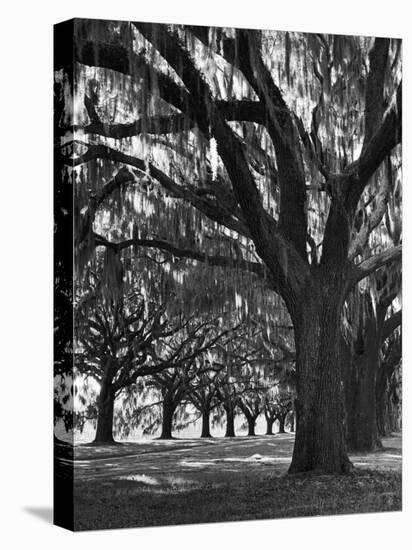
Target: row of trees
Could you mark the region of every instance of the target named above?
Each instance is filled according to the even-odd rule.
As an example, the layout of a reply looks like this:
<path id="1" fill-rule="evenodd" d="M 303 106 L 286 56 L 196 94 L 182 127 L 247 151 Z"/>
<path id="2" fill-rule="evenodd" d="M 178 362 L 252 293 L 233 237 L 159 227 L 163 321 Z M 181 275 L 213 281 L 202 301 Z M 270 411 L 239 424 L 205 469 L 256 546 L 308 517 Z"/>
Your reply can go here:
<path id="1" fill-rule="evenodd" d="M 128 437 L 133 429 L 140 429 L 143 434 L 153 434 L 160 431 L 160 439 L 170 439 L 174 429 L 182 430 L 200 419 L 201 423 L 200 438 L 211 438 L 211 427 L 225 427 L 225 437 L 235 437 L 235 420 L 238 413 L 244 418 L 243 425 L 247 427 L 247 436 L 254 436 L 256 423 L 259 416 L 264 415 L 266 422 L 266 435 L 273 435 L 274 422 L 279 422 L 279 433 L 285 433 L 286 420 L 294 432 L 293 392 L 287 385 L 281 384 L 270 387 L 251 387 L 251 374 L 245 374 L 237 381 L 233 376 L 229 385 L 224 379 L 228 377 L 226 373 L 203 374 L 192 379 L 184 375 L 183 380 L 176 369 L 171 372 L 165 372 L 143 382 L 144 387 L 133 388 L 131 393 L 122 399 L 114 419 L 114 429 L 120 435 Z M 144 393 L 151 400 L 150 404 L 138 405 Z M 156 398 L 151 391 L 154 387 Z"/>
<path id="2" fill-rule="evenodd" d="M 79 385 L 84 387 L 78 393 L 82 412 L 70 413 L 69 395 L 63 392 L 66 409 L 60 407 L 58 417 L 63 418 L 67 427 L 83 428 L 86 419 L 96 420 L 96 443 L 113 442 L 113 430 L 128 436 L 133 428 L 140 428 L 146 433 L 153 433 L 161 426 L 161 438 L 172 437 L 173 421 L 181 427 L 197 418 L 202 418 L 201 437 L 210 437 L 210 416 L 220 424 L 225 416 L 227 437 L 235 436 L 234 421 L 236 409 L 245 417 L 249 435 L 254 435 L 257 417 L 264 413 L 267 426 L 267 434 L 271 434 L 274 422 L 279 421 L 279 431 L 284 432 L 286 417 L 294 431 L 295 355 L 289 326 L 269 337 L 267 328 L 254 319 L 230 327 L 230 316 L 210 317 L 175 315 L 163 304 L 138 290 L 141 280 L 134 285 L 134 289 L 115 300 L 107 297 L 102 286 L 104 277 L 91 274 L 90 283 L 79 296 L 76 308 L 76 349 L 75 362 Z M 347 417 L 345 421 L 347 441 L 351 449 L 370 450 L 380 445 L 380 437 L 398 428 L 400 355 L 399 311 L 387 317 L 380 310 L 389 299 L 379 301 L 381 324 L 378 339 L 369 294 L 364 299 L 365 310 L 359 310 L 359 300 L 353 303 L 353 311 L 346 311 L 345 318 L 348 335 L 342 334 L 343 354 L 347 360 L 345 387 Z M 87 381 L 90 377 L 98 384 L 99 394 L 93 394 Z M 188 404 L 197 411 L 195 418 L 186 416 Z M 122 405 L 115 415 L 115 399 Z M 351 322 L 356 328 L 356 333 L 352 334 Z M 353 319 L 355 313 L 360 317 L 356 323 Z M 380 290 L 382 297 L 386 295 L 381 285 Z M 175 414 L 180 409 L 184 414 Z"/>
<path id="3" fill-rule="evenodd" d="M 60 177 L 68 181 L 75 195 L 74 229 L 77 274 L 81 285 L 100 261 L 102 251 L 104 297 L 122 306 L 135 273 L 141 274 L 141 260 L 149 262 L 144 274 L 146 288 L 156 282 L 161 304 L 173 294 L 175 303 L 166 319 L 160 312 L 155 340 L 144 336 L 158 310 L 147 316 L 145 328 L 123 326 L 114 341 L 138 340 L 138 351 L 131 352 L 134 374 L 120 374 L 129 360 L 128 351 L 118 351 L 116 361 L 104 358 L 104 380 L 109 380 L 108 395 L 119 390 L 119 383 L 151 372 L 160 379 L 174 368 L 193 369 L 192 360 L 204 366 L 204 359 L 193 358 L 197 322 L 211 325 L 201 353 L 214 349 L 222 338 L 222 348 L 229 348 L 238 325 L 250 335 L 247 352 L 278 345 L 279 326 L 292 325 L 294 338 L 296 437 L 290 472 L 317 470 L 339 473 L 350 469 L 347 446 L 372 447 L 378 443 L 378 430 L 393 423 L 394 379 L 399 376 L 399 358 L 401 222 L 401 45 L 400 40 L 150 24 L 75 20 L 74 71 L 63 64 L 56 78 L 56 108 L 60 137 L 56 154 L 63 168 Z M 87 325 L 99 309 L 93 306 L 85 318 Z M 253 417 L 255 408 L 242 404 L 244 414 Z M 221 325 L 213 322 L 215 312 L 226 317 Z M 260 339 L 249 328 L 258 319 Z M 108 356 L 103 342 L 96 361 Z M 278 359 L 270 357 L 274 378 Z M 94 320 L 98 342 L 101 325 Z M 78 342 L 87 356 L 87 343 Z M 175 313 L 180 310 L 182 317 L 176 324 Z"/>
<path id="4" fill-rule="evenodd" d="M 187 315 L 176 308 L 175 302 L 169 306 L 156 291 L 151 296 L 141 280 L 135 281 L 130 290 L 114 299 L 109 287 L 107 292 L 103 271 L 99 276 L 91 275 L 90 283 L 79 296 L 76 306 L 75 368 L 80 382 L 91 377 L 98 385 L 96 442 L 104 443 L 113 441 L 114 400 L 125 398 L 125 403 L 133 400 L 134 408 L 129 415 L 129 424 L 140 422 L 139 396 L 152 399 L 145 411 L 161 403 L 162 439 L 171 437 L 173 416 L 181 402 L 190 402 L 199 412 L 203 421 L 202 436 L 210 436 L 210 414 L 218 406 L 226 410 L 228 435 L 234 435 L 234 412 L 237 407 L 246 415 L 252 436 L 257 416 L 263 411 L 264 406 L 273 421 L 278 414 L 284 418 L 281 403 L 272 389 L 279 383 L 285 386 L 288 379 L 285 373 L 293 355 L 284 344 L 268 346 L 258 322 L 235 324 L 234 312 L 213 315 L 209 309 L 206 314 Z M 276 362 L 279 368 L 273 368 Z"/>

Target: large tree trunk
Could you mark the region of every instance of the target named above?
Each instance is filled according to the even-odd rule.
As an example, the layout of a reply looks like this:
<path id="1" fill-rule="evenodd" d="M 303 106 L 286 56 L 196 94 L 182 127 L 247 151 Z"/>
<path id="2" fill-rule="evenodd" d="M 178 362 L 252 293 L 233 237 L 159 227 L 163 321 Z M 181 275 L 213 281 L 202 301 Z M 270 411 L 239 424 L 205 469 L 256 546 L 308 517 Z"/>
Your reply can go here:
<path id="1" fill-rule="evenodd" d="M 255 436 L 255 429 L 256 419 L 252 417 L 248 417 L 250 418 L 247 418 L 248 426 L 248 436 Z"/>
<path id="2" fill-rule="evenodd" d="M 226 428 L 225 437 L 235 437 L 234 418 L 234 409 L 232 404 L 229 404 L 224 406 L 226 414 Z"/>
<path id="3" fill-rule="evenodd" d="M 94 442 L 103 444 L 108 443 L 114 443 L 113 432 L 113 419 L 114 409 L 115 393 L 112 387 L 111 381 L 106 378 L 104 378 L 102 382 L 98 403 L 98 413 L 96 434 Z"/>
<path id="4" fill-rule="evenodd" d="M 393 425 L 392 419 L 393 417 L 393 410 L 389 393 L 386 388 L 382 394 L 377 395 L 377 421 L 378 437 L 384 437 L 390 435 L 392 431 Z"/>
<path id="5" fill-rule="evenodd" d="M 266 431 L 266 435 L 273 435 L 273 430 L 274 418 L 266 417 L 266 424 L 267 426 Z"/>
<path id="6" fill-rule="evenodd" d="M 401 408 L 399 404 L 392 404 L 392 401 L 390 401 L 391 405 L 390 410 L 390 417 L 389 415 L 390 423 L 390 432 L 400 432 L 402 429 L 402 413 Z"/>
<path id="7" fill-rule="evenodd" d="M 278 417 L 279 423 L 279 433 L 286 433 L 285 428 L 285 423 L 286 415 L 281 415 Z"/>
<path id="8" fill-rule="evenodd" d="M 354 371 L 357 370 L 357 380 L 355 392 L 354 409 L 348 413 L 348 445 L 351 450 L 363 452 L 372 451 L 381 447 L 377 427 L 376 390 L 375 386 L 377 365 L 376 360 L 372 357 L 365 356 L 355 361 Z"/>
<path id="9" fill-rule="evenodd" d="M 379 437 L 389 436 L 394 431 L 399 431 L 399 410 L 400 398 L 395 370 L 401 357 L 400 352 L 397 358 L 392 357 L 390 361 L 384 360 L 380 365 L 377 376 L 376 391 L 377 425 Z"/>
<path id="10" fill-rule="evenodd" d="M 376 402 L 377 424 L 378 436 L 383 437 L 391 434 L 391 424 L 390 420 L 391 412 L 391 408 L 389 386 L 389 374 L 383 363 L 378 370 L 376 385 Z"/>
<path id="11" fill-rule="evenodd" d="M 393 393 L 388 382 L 387 386 L 383 389 L 378 386 L 377 393 L 377 424 L 379 437 L 387 436 L 394 432 L 400 431 L 400 414 L 399 397 Z"/>
<path id="12" fill-rule="evenodd" d="M 339 288 L 334 288 L 328 280 L 313 282 L 303 296 L 290 307 L 295 331 L 297 397 L 296 402 L 297 428 L 290 473 L 302 472 L 316 470 L 332 473 L 345 473 L 352 467 L 347 455 L 344 428 L 344 410 L 341 368 L 339 357 L 340 315 L 344 294 Z"/>
<path id="13" fill-rule="evenodd" d="M 173 417 L 175 409 L 175 405 L 174 405 L 172 397 L 171 397 L 166 393 L 163 400 L 162 409 L 162 429 L 160 439 L 172 439 L 172 433 Z"/>
<path id="14" fill-rule="evenodd" d="M 393 430 L 394 432 L 394 420 L 397 415 L 396 412 L 397 407 L 395 403 L 400 400 L 394 391 L 391 382 L 394 375 L 395 365 L 384 361 L 380 365 L 377 375 L 376 388 L 376 399 L 377 421 L 378 437 L 384 437 L 390 435 Z"/>
<path id="15" fill-rule="evenodd" d="M 381 334 L 384 316 L 378 314 L 378 318 L 371 317 L 367 319 L 363 353 L 357 354 L 352 358 L 351 371 L 351 381 L 347 390 L 352 393 L 352 403 L 347 415 L 347 436 L 348 446 L 351 450 L 362 452 L 371 451 L 382 447 L 378 433 L 377 418 L 377 403 L 376 399 L 377 385 L 377 376 L 379 365 L 379 353 L 381 345 Z M 351 399 L 346 398 L 347 402 Z"/>
<path id="16" fill-rule="evenodd" d="M 210 410 L 211 409 L 207 408 L 203 410 L 202 415 L 202 426 L 201 437 L 204 438 L 209 438 L 211 437 L 210 428 Z"/>

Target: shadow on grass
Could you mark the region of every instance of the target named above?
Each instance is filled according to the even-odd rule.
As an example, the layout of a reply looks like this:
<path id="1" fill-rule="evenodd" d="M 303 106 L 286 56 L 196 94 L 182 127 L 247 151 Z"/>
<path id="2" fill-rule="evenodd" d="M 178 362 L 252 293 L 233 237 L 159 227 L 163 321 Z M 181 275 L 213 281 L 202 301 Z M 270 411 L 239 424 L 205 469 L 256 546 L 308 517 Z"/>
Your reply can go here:
<path id="1" fill-rule="evenodd" d="M 262 476 L 258 479 L 239 478 L 233 483 L 205 483 L 195 486 L 182 479 L 169 479 L 168 487 L 158 480 L 140 476 L 134 479 L 123 479 L 114 483 L 82 482 L 75 487 L 75 520 L 76 530 L 198 523 L 327 515 L 370 513 L 401 510 L 401 477 L 400 473 L 366 470 L 356 470 L 349 474 L 340 476 L 328 475 L 307 475 L 275 477 L 271 475 Z"/>

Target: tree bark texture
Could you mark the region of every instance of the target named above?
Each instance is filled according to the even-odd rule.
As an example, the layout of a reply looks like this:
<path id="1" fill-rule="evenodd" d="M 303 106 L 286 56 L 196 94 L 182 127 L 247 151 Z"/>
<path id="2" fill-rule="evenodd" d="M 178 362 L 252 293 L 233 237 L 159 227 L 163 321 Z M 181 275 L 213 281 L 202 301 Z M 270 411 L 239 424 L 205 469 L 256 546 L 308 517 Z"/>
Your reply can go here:
<path id="1" fill-rule="evenodd" d="M 385 365 L 381 365 L 378 374 L 378 378 L 376 387 L 377 421 L 378 437 L 384 437 L 389 435 L 393 432 L 400 431 L 400 405 L 399 407 L 400 399 L 398 393 L 391 385 L 391 378 L 395 369 L 390 368 L 389 372 Z"/>
<path id="2" fill-rule="evenodd" d="M 279 415 L 278 419 L 279 423 L 279 433 L 286 433 L 285 428 L 285 423 L 286 415 Z"/>
<path id="3" fill-rule="evenodd" d="M 98 404 L 98 413 L 97 426 L 95 438 L 95 443 L 110 443 L 114 442 L 113 433 L 113 419 L 114 409 L 115 393 L 112 387 L 111 381 L 106 377 L 102 381 Z"/>
<path id="4" fill-rule="evenodd" d="M 226 414 L 226 428 L 225 437 L 235 437 L 234 416 L 234 408 L 232 404 L 228 404 L 224 406 Z"/>
<path id="5" fill-rule="evenodd" d="M 211 437 L 210 428 L 210 409 L 206 409 L 202 411 L 202 426 L 201 437 L 204 438 L 209 438 Z"/>
<path id="6" fill-rule="evenodd" d="M 349 364 L 350 374 L 346 389 L 347 417 L 347 438 L 348 446 L 351 450 L 363 452 L 376 450 L 382 446 L 378 433 L 377 418 L 377 402 L 376 398 L 377 386 L 377 378 L 380 361 L 379 354 L 382 341 L 381 337 L 384 315 L 378 313 L 377 317 L 371 315 L 366 321 L 362 353 L 356 353 Z"/>
<path id="7" fill-rule="evenodd" d="M 273 429 L 274 419 L 272 418 L 266 418 L 266 435 L 273 435 Z"/>
<path id="8" fill-rule="evenodd" d="M 344 409 L 341 364 L 339 359 L 340 315 L 344 294 L 342 286 L 326 278 L 314 280 L 307 289 L 304 296 L 290 307 L 295 329 L 297 395 L 296 403 L 297 429 L 292 461 L 289 472 L 292 473 L 316 470 L 332 473 L 345 473 L 352 467 L 347 455 L 344 428 Z"/>
<path id="9" fill-rule="evenodd" d="M 163 400 L 162 409 L 162 428 L 161 432 L 160 439 L 172 439 L 172 433 L 173 417 L 175 409 L 175 406 L 171 397 L 166 393 Z"/>
<path id="10" fill-rule="evenodd" d="M 252 417 L 251 417 L 247 419 L 248 425 L 248 436 L 255 436 L 255 427 L 256 419 Z"/>

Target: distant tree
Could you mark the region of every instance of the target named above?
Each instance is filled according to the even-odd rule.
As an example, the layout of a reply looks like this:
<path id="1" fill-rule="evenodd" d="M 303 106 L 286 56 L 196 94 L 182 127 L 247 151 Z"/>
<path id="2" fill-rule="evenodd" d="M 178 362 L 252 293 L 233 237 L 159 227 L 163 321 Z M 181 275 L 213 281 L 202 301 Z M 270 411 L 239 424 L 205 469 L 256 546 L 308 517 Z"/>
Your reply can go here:
<path id="1" fill-rule="evenodd" d="M 379 373 L 381 368 L 381 352 L 383 344 L 401 324 L 402 314 L 401 310 L 396 311 L 395 303 L 399 294 L 401 277 L 400 266 L 392 264 L 391 269 L 374 275 L 366 288 L 358 295 L 353 296 L 349 303 L 353 311 L 350 325 L 349 350 L 342 350 L 342 357 L 346 357 L 345 374 L 347 428 L 348 445 L 352 450 L 361 451 L 371 451 L 381 446 L 378 430 L 377 419 L 378 414 L 377 397 Z"/>
<path id="2" fill-rule="evenodd" d="M 235 417 L 236 409 L 243 407 L 244 414 L 250 416 L 250 428 L 254 423 L 251 418 L 255 415 L 255 408 L 252 404 L 255 384 L 255 380 L 263 375 L 265 363 L 270 362 L 270 358 L 264 345 L 261 331 L 270 329 L 261 322 L 257 322 L 253 319 L 248 319 L 249 325 L 245 331 L 240 330 L 236 338 L 224 347 L 218 346 L 219 359 L 214 363 L 221 366 L 219 372 L 215 379 L 216 389 L 216 396 L 226 415 L 226 428 L 225 437 L 235 437 Z M 249 391 L 249 398 L 240 403 L 241 398 Z"/>
<path id="3" fill-rule="evenodd" d="M 293 409 L 294 393 L 287 385 L 279 385 L 277 389 L 274 405 L 275 405 L 276 413 L 275 417 L 279 422 L 279 433 L 285 433 L 285 425 L 287 417 Z"/>
<path id="4" fill-rule="evenodd" d="M 264 397 L 264 401 L 263 412 L 265 417 L 266 423 L 266 435 L 273 435 L 273 424 L 275 423 L 277 412 L 273 398 L 273 388 L 271 387 L 266 390 Z"/>
<path id="5" fill-rule="evenodd" d="M 100 393 L 98 401 L 98 417 L 95 441 L 99 443 L 113 442 L 113 419 L 115 399 L 123 390 L 135 384 L 139 377 L 155 374 L 167 369 L 172 369 L 193 359 L 207 348 L 205 341 L 205 327 L 216 329 L 214 322 L 206 323 L 191 318 L 175 317 L 172 321 L 167 317 L 165 304 L 158 304 L 144 297 L 142 290 L 138 288 L 120 296 L 116 300 L 102 296 L 94 290 L 79 300 L 76 311 L 76 336 L 77 340 L 76 359 L 76 371 L 83 376 L 92 376 L 100 385 Z M 164 353 L 158 353 L 161 348 Z"/>
<path id="6" fill-rule="evenodd" d="M 259 370 L 243 368 L 241 377 L 239 383 L 242 387 L 238 397 L 238 406 L 246 418 L 248 429 L 248 436 L 255 436 L 255 427 L 257 419 L 263 410 L 264 406 L 264 383 L 262 379 L 262 376 Z"/>
<path id="7" fill-rule="evenodd" d="M 400 408 L 402 397 L 401 384 L 402 386 L 402 373 L 401 369 L 402 359 L 402 347 L 400 331 L 396 329 L 388 338 L 384 344 L 381 353 L 380 367 L 378 373 L 376 388 L 377 414 L 377 422 L 378 436 L 383 437 L 400 430 Z"/>
<path id="8" fill-rule="evenodd" d="M 218 391 L 218 396 L 222 407 L 225 412 L 226 418 L 226 422 L 225 437 L 235 437 L 235 417 L 238 400 L 238 389 L 236 385 L 236 380 L 232 375 L 232 368 L 229 366 L 226 372 L 221 376 Z"/>
<path id="9" fill-rule="evenodd" d="M 218 399 L 218 391 L 219 377 L 215 369 L 211 370 L 201 371 L 197 376 L 197 382 L 195 383 L 188 396 L 189 401 L 191 402 L 200 414 L 202 424 L 200 437 L 205 438 L 211 438 L 210 425 L 210 418 L 212 411 L 218 407 L 220 403 Z"/>
<path id="10" fill-rule="evenodd" d="M 277 419 L 284 430 L 286 418 L 292 414 L 294 409 L 293 403 L 296 396 L 295 388 L 296 380 L 296 374 L 295 367 L 296 355 L 292 338 L 291 332 L 288 327 L 283 327 L 283 331 L 275 325 L 269 333 L 262 331 L 262 340 L 266 350 L 270 354 L 271 360 L 271 368 L 266 370 L 262 381 L 263 385 L 263 411 L 266 421 L 266 435 L 273 435 L 273 424 Z M 293 402 L 289 407 L 289 400 Z"/>
<path id="11" fill-rule="evenodd" d="M 186 398 L 190 391 L 190 383 L 196 376 L 195 368 L 191 368 L 193 364 L 169 371 L 167 371 L 157 374 L 152 377 L 154 386 L 159 389 L 161 396 L 161 430 L 160 439 L 171 439 L 172 435 L 174 414 L 184 398 Z"/>
<path id="12" fill-rule="evenodd" d="M 212 354 L 217 345 L 226 347 L 233 338 L 238 327 L 230 329 L 219 326 L 218 320 L 213 318 L 209 320 L 199 319 L 194 320 L 184 329 L 168 340 L 166 344 L 162 341 L 161 348 L 157 352 L 159 357 L 165 354 L 165 347 L 169 357 L 172 356 L 175 367 L 171 369 L 165 369 L 151 376 L 152 385 L 160 391 L 162 398 L 162 422 L 161 439 L 168 439 L 172 438 L 173 417 L 176 410 L 183 400 L 192 401 L 194 395 L 205 388 L 207 383 L 207 376 L 211 367 L 210 362 L 205 361 L 205 356 Z"/>

